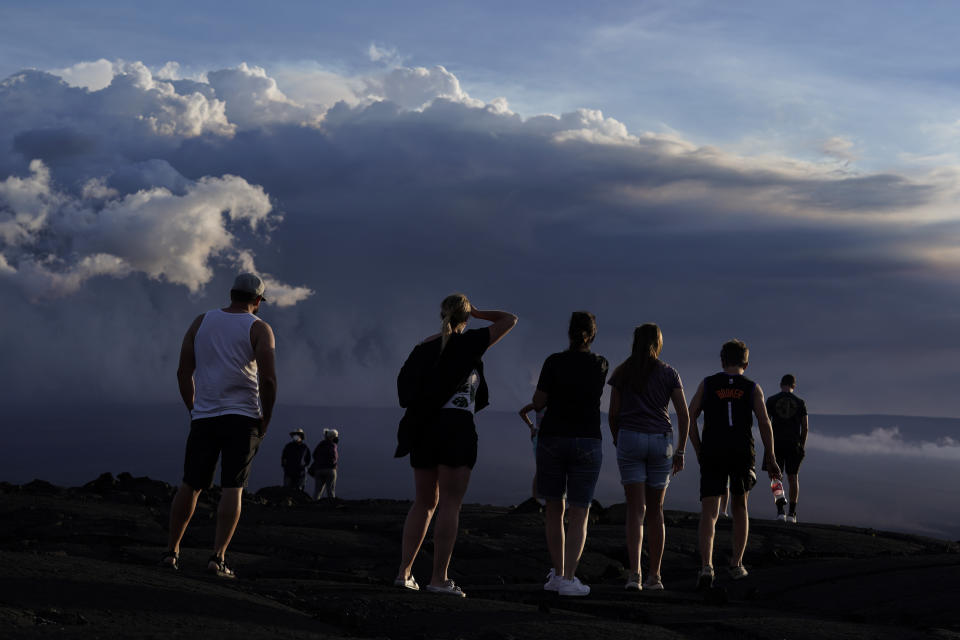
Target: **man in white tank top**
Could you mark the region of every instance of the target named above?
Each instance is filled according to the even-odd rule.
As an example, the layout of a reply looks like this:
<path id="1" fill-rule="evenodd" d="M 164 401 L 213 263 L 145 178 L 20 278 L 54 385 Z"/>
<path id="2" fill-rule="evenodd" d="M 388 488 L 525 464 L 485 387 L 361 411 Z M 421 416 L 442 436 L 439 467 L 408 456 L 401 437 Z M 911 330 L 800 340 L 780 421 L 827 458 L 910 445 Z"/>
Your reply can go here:
<path id="1" fill-rule="evenodd" d="M 182 399 L 191 415 L 191 425 L 186 447 L 183 481 L 171 505 L 168 549 L 161 561 L 163 566 L 178 570 L 180 544 L 195 509 L 200 492 L 212 486 L 217 462 L 220 457 L 222 495 L 219 503 L 214 548 L 207 566 L 208 571 L 222 577 L 235 577 L 234 573 L 225 563 L 225 553 L 239 520 L 242 493 L 248 479 L 250 466 L 269 424 L 276 398 L 275 339 L 271 327 L 255 315 L 264 299 L 264 283 L 257 275 L 246 273 L 238 275 L 230 292 L 230 307 L 210 311 L 197 317 L 188 329 L 182 344 L 177 375 Z"/>

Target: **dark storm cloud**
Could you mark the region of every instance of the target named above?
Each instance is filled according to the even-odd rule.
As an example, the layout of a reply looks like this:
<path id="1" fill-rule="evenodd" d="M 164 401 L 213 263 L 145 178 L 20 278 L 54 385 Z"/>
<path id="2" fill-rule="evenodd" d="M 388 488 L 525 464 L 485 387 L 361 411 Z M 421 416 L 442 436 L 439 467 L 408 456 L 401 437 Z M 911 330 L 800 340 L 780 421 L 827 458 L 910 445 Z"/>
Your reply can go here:
<path id="1" fill-rule="evenodd" d="M 327 109 L 292 103 L 263 71 L 253 67 L 211 72 L 207 81 L 159 81 L 137 64 L 127 66 L 101 91 L 77 89 L 36 71 L 17 75 L 0 85 L 0 164 L 10 176 L 0 214 L 5 289 L 23 312 L 4 316 L 3 328 L 29 334 L 14 350 L 14 359 L 31 360 L 27 374 L 6 381 L 25 397 L 46 392 L 92 400 L 119 394 L 132 399 L 173 398 L 172 374 L 179 337 L 197 311 L 222 303 L 230 273 L 248 256 L 269 273 L 317 292 L 292 307 L 263 309 L 278 334 L 283 398 L 301 403 L 392 405 L 395 372 L 413 343 L 436 330 L 438 301 L 452 290 L 463 290 L 479 304 L 517 311 L 522 324 L 490 357 L 494 399 L 503 409 L 527 399 L 544 356 L 563 347 L 568 311 L 585 307 L 598 313 L 601 331 L 595 348 L 617 363 L 627 354 L 632 325 L 646 321 L 660 322 L 666 337 L 665 358 L 679 368 L 689 388 L 717 366 L 719 343 L 735 334 L 749 341 L 754 353 L 751 371 L 770 390 L 785 368 L 797 372 L 822 410 L 953 413 L 937 400 L 941 388 L 908 382 L 903 394 L 877 396 L 875 388 L 950 370 L 949 361 L 915 362 L 902 335 L 947 337 L 954 316 L 952 283 L 934 273 L 923 250 L 946 238 L 910 221 L 937 219 L 950 182 L 893 175 L 855 175 L 785 159 L 746 159 L 664 135 L 636 134 L 594 110 L 522 119 L 500 103 L 483 105 L 467 96 L 442 70 L 406 73 L 365 85 L 371 94 Z M 29 303 L 23 295 L 27 257 L 48 272 L 77 273 L 76 242 L 42 244 L 41 236 L 69 233 L 77 217 L 86 223 L 85 256 L 120 256 L 122 263 L 97 263 L 52 293 L 73 293 L 54 302 Z M 220 225 L 206 242 L 169 241 L 167 251 L 197 250 L 177 263 L 158 254 L 148 265 L 137 262 L 163 225 L 149 216 L 186 225 Z M 50 182 L 30 199 L 14 200 L 14 187 L 30 180 L 33 159 L 51 172 Z M 213 214 L 182 218 L 202 192 Z M 218 214 L 232 205 L 255 213 L 233 221 Z M 892 359 L 899 363 L 896 377 L 883 367 Z M 139 201 L 156 199 L 166 204 L 154 210 Z"/>

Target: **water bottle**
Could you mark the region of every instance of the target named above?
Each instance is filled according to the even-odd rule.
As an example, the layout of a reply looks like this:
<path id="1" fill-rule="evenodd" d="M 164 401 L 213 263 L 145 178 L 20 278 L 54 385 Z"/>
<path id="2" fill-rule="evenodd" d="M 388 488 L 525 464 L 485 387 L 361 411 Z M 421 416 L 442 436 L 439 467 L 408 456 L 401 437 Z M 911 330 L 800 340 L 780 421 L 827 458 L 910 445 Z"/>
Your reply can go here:
<path id="1" fill-rule="evenodd" d="M 784 502 L 784 494 L 783 485 L 781 480 L 774 478 L 771 482 L 771 489 L 776 503 Z"/>

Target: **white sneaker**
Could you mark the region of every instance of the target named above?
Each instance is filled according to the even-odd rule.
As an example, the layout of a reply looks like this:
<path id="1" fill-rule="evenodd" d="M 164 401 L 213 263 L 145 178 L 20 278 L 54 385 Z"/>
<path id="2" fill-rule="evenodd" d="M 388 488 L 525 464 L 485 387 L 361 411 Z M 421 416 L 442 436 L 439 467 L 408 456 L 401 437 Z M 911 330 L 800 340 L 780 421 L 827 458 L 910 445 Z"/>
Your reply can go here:
<path id="1" fill-rule="evenodd" d="M 547 575 L 547 580 L 543 587 L 544 590 L 558 592 L 563 581 L 563 577 L 555 575 L 555 571 L 552 567 Z"/>
<path id="2" fill-rule="evenodd" d="M 639 573 L 630 573 L 626 582 L 625 586 L 625 590 L 634 590 L 638 591 L 642 590 L 641 581 L 641 577 Z"/>
<path id="3" fill-rule="evenodd" d="M 581 583 L 581 581 L 576 577 L 569 580 L 561 578 L 562 582 L 558 590 L 559 596 L 585 596 L 589 594 L 591 590 L 589 586 Z"/>
<path id="4" fill-rule="evenodd" d="M 787 517 L 784 513 L 779 513 L 777 516 L 776 520 L 783 522 L 787 521 Z"/>
<path id="5" fill-rule="evenodd" d="M 647 580 L 643 584 L 643 589 L 653 591 L 659 591 L 664 589 L 661 578 L 658 576 L 648 576 Z"/>
<path id="6" fill-rule="evenodd" d="M 785 521 L 789 523 L 794 523 L 794 524 L 798 522 L 796 514 L 788 514 Z"/>

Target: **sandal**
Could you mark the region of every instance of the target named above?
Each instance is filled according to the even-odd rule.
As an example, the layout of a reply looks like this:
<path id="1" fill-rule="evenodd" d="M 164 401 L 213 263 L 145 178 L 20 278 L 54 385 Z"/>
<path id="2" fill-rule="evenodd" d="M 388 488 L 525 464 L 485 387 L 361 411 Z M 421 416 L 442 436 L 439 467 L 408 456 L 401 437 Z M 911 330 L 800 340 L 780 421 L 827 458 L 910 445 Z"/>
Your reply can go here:
<path id="1" fill-rule="evenodd" d="M 212 555 L 208 561 L 207 570 L 218 577 L 232 579 L 237 577 L 233 570 L 228 567 L 225 562 L 225 558 L 219 558 L 215 555 Z"/>
<path id="2" fill-rule="evenodd" d="M 171 550 L 167 550 L 161 557 L 159 564 L 163 567 L 175 571 L 179 571 L 179 554 Z"/>
<path id="3" fill-rule="evenodd" d="M 459 586 L 455 585 L 454 580 L 447 580 L 441 586 L 427 585 L 426 587 L 426 591 L 434 593 L 449 595 L 457 597 L 466 597 L 466 595 Z"/>

